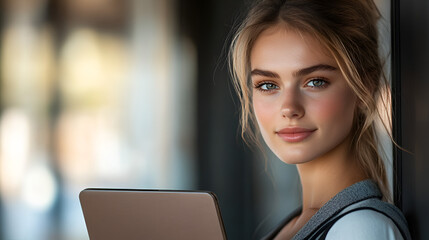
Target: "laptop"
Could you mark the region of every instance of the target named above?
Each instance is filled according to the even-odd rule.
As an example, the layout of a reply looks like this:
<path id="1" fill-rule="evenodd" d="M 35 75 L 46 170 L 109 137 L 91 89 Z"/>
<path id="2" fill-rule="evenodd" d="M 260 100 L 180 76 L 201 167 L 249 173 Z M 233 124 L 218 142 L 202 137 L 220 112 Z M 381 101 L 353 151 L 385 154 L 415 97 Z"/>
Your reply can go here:
<path id="1" fill-rule="evenodd" d="M 156 190 L 116 189 L 101 189 L 89 188 L 82 191 L 79 196 L 82 209 L 88 233 L 91 240 L 145 239 L 156 240 L 161 239 L 198 239 L 219 240 L 226 239 L 226 235 L 217 200 L 215 195 L 210 192 L 186 191 Z"/>

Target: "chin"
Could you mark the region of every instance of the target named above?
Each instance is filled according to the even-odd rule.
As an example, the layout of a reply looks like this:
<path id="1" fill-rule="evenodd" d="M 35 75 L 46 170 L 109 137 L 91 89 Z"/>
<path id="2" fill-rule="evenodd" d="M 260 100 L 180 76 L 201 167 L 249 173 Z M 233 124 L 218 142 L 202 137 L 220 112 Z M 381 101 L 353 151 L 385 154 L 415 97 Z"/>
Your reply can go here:
<path id="1" fill-rule="evenodd" d="M 309 156 L 297 155 L 289 155 L 291 154 L 280 155 L 276 154 L 277 157 L 283 162 L 287 164 L 293 164 L 295 165 L 310 162 L 313 158 Z"/>

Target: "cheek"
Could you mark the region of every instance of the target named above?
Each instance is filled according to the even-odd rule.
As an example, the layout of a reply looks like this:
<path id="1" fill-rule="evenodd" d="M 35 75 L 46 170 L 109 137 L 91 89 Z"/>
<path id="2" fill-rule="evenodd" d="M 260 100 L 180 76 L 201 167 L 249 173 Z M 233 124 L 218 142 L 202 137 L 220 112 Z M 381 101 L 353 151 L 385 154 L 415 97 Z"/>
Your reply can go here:
<path id="1" fill-rule="evenodd" d="M 318 116 L 315 116 L 321 123 L 329 126 L 329 130 L 334 132 L 339 131 L 343 131 L 347 130 L 349 131 L 353 122 L 355 105 L 356 105 L 356 97 L 352 92 L 348 91 L 342 91 L 332 95 L 333 96 L 323 98 L 318 100 L 316 104 L 313 104 L 312 108 L 312 112 Z"/>
<path id="2" fill-rule="evenodd" d="M 258 125 L 261 131 L 273 130 L 271 125 L 273 124 L 276 113 L 276 109 L 277 109 L 275 102 L 271 100 L 268 98 L 261 98 L 257 96 L 255 96 L 253 102 L 253 107 L 256 119 L 258 123 Z"/>

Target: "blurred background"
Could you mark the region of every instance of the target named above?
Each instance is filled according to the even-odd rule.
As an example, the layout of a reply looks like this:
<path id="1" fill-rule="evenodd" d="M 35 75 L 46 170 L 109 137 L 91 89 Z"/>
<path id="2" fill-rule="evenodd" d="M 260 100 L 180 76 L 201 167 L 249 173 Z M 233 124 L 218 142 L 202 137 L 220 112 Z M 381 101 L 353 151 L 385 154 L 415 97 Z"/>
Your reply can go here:
<path id="1" fill-rule="evenodd" d="M 78 197 L 79 192 L 87 187 L 208 190 L 217 194 L 229 239 L 258 239 L 300 204 L 299 180 L 294 166 L 285 165 L 268 151 L 264 154 L 248 148 L 241 139 L 238 122 L 239 104 L 230 82 L 227 64 L 227 54 L 233 28 L 244 16 L 251 1 L 247 0 L 90 0 L 1 0 L 0 5 L 0 239 L 65 239 L 69 240 L 88 239 L 85 225 Z M 377 1 L 389 21 L 390 1 Z M 387 50 L 390 46 L 390 33 L 386 31 L 382 41 Z M 389 31 L 389 25 L 382 25 L 381 29 Z"/>

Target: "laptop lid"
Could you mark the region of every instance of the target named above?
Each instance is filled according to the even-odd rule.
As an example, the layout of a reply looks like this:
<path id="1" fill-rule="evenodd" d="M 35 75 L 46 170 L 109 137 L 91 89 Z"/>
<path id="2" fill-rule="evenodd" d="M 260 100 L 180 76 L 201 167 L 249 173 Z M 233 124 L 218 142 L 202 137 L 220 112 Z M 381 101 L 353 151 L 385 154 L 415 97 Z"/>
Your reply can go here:
<path id="1" fill-rule="evenodd" d="M 207 192 L 151 190 L 97 189 L 84 189 L 79 196 L 89 236 L 91 240 L 130 239 L 226 239 L 225 232 L 216 197 L 213 193 Z"/>

